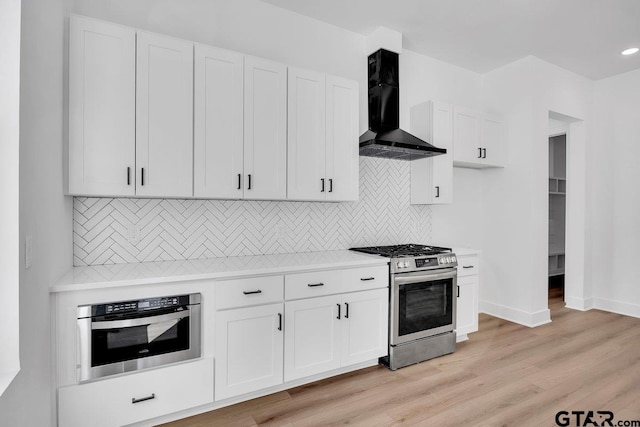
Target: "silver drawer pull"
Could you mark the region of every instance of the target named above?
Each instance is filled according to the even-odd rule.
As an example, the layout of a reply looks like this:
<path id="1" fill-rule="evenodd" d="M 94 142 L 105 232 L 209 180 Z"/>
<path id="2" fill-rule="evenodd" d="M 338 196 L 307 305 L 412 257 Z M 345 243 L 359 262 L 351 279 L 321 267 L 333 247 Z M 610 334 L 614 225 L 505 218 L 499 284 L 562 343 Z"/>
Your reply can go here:
<path id="1" fill-rule="evenodd" d="M 468 265 L 470 266 L 463 266 L 464 269 L 467 269 L 475 267 L 472 265 Z"/>
<path id="2" fill-rule="evenodd" d="M 306 286 L 311 287 L 319 287 L 324 286 L 324 283 L 316 283 L 314 284 L 309 284 Z"/>
<path id="3" fill-rule="evenodd" d="M 140 403 L 146 401 L 150 400 L 155 399 L 155 393 L 153 393 L 149 396 L 137 399 L 136 398 L 132 398 L 132 404 Z"/>
<path id="4" fill-rule="evenodd" d="M 373 277 L 368 277 L 366 278 L 362 278 L 359 280 L 364 281 L 368 281 L 376 279 Z"/>
<path id="5" fill-rule="evenodd" d="M 263 292 L 260 290 L 257 290 L 253 291 L 243 291 L 243 292 L 244 295 L 259 294 Z"/>

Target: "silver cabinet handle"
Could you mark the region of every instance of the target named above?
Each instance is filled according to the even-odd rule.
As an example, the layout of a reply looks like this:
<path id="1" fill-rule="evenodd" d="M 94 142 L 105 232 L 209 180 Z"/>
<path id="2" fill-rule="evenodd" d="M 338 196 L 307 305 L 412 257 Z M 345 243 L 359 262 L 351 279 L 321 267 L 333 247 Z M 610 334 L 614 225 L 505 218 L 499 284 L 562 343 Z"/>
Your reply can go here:
<path id="1" fill-rule="evenodd" d="M 179 320 L 190 316 L 190 310 L 184 310 L 182 311 L 156 316 L 150 316 L 141 318 L 109 321 L 94 321 L 91 326 L 92 330 L 99 330 L 120 328 L 147 325 L 173 320 Z"/>
<path id="2" fill-rule="evenodd" d="M 150 400 L 155 399 L 155 393 L 150 394 L 152 395 L 146 397 L 140 398 L 132 398 L 132 404 L 135 404 Z"/>
<path id="3" fill-rule="evenodd" d="M 245 295 L 258 294 L 262 293 L 262 291 L 258 289 L 259 290 L 251 291 L 243 291 L 244 296 Z"/>

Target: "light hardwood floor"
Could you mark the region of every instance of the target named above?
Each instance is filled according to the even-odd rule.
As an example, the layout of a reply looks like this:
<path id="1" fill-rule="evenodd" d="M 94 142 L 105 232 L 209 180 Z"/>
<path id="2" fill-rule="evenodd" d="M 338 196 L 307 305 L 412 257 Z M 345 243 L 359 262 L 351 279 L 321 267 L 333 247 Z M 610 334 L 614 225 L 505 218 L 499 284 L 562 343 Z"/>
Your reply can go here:
<path id="1" fill-rule="evenodd" d="M 408 425 L 429 426 L 556 426 L 555 415 L 558 411 L 613 411 L 616 420 L 640 420 L 640 319 L 594 310 L 583 312 L 566 309 L 561 298 L 551 293 L 552 323 L 532 329 L 486 315 L 480 315 L 479 331 L 471 335 L 469 340 L 459 344 L 455 353 L 395 371 L 378 366 L 339 376 L 164 425 L 170 427 L 237 426 L 331 426 L 335 425 L 382 426 Z M 596 413 L 593 421 L 602 422 Z M 574 417 L 571 426 L 577 425 Z"/>

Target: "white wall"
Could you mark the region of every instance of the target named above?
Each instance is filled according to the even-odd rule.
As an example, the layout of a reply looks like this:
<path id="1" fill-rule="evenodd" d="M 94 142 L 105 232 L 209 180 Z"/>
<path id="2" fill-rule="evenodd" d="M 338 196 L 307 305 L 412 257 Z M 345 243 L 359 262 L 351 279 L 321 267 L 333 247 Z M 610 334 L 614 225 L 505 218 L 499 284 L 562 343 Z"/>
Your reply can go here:
<path id="1" fill-rule="evenodd" d="M 20 368 L 18 349 L 19 343 L 19 236 L 18 228 L 19 212 L 19 190 L 18 186 L 19 172 L 19 100 L 20 64 L 20 22 L 21 0 L 1 0 L 0 5 L 0 198 L 1 202 L 0 207 L 0 300 L 5 308 L 0 312 L 0 338 L 3 348 L 0 352 L 0 397 Z"/>
<path id="2" fill-rule="evenodd" d="M 597 202 L 592 207 L 598 218 L 593 256 L 598 262 L 594 267 L 594 307 L 640 317 L 640 288 L 638 284 L 637 263 L 640 258 L 640 192 L 637 187 L 640 180 L 640 169 L 637 164 L 640 154 L 640 69 L 623 74 L 599 81 L 595 85 L 594 105 L 598 120 L 594 130 L 594 145 L 598 155 L 592 166 L 597 173 L 599 188 Z"/>
<path id="3" fill-rule="evenodd" d="M 405 131 L 409 129 L 410 107 L 428 100 L 435 100 L 482 110 L 482 75 L 409 51 L 405 49 L 400 56 L 400 71 L 399 75 L 400 89 L 400 125 Z M 462 168 L 454 168 L 453 205 L 431 205 L 432 241 L 426 243 L 448 246 L 479 248 L 481 244 L 481 227 L 478 226 L 477 213 L 481 211 L 482 199 L 482 171 Z"/>
<path id="4" fill-rule="evenodd" d="M 51 338 L 50 311 L 48 286 L 72 266 L 71 198 L 63 197 L 63 63 L 64 0 L 22 0 L 22 29 L 20 107 L 20 349 L 21 371 L 0 400 L 0 424 L 8 426 L 46 426 L 52 424 L 53 396 L 51 385 Z M 29 270 L 24 270 L 24 243 L 26 235 L 33 236 L 33 265 Z"/>
<path id="5" fill-rule="evenodd" d="M 548 211 L 548 122 L 550 111 L 583 120 L 574 126 L 568 155 L 569 159 L 567 209 L 567 264 L 571 263 L 572 274 L 568 273 L 566 292 L 568 297 L 576 293 L 582 298 L 589 285 L 585 275 L 585 246 L 588 242 L 585 214 L 587 177 L 586 170 L 586 155 L 589 141 L 587 137 L 592 104 L 592 82 L 584 78 L 533 57 L 527 57 L 486 74 L 484 78 L 484 104 L 506 115 L 508 124 L 508 163 L 506 168 L 485 171 L 483 186 L 483 261 L 482 265 L 481 310 L 531 326 L 548 321 L 547 295 Z"/>

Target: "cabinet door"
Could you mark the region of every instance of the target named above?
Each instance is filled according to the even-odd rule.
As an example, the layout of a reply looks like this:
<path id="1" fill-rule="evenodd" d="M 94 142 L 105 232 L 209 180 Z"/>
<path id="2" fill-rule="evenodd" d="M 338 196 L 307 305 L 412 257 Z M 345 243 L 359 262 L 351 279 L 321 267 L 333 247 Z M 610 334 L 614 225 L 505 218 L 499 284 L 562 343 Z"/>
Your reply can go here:
<path id="1" fill-rule="evenodd" d="M 244 198 L 251 199 L 284 200 L 286 196 L 287 124 L 287 71 L 285 65 L 251 57 L 245 57 L 244 132 Z"/>
<path id="2" fill-rule="evenodd" d="M 194 161 L 194 197 L 240 199 L 243 195 L 242 185 L 243 167 L 243 106 L 244 56 L 238 53 L 201 45 L 195 45 L 195 62 Z"/>
<path id="3" fill-rule="evenodd" d="M 137 170 L 136 187 L 137 195 L 165 197 L 189 197 L 193 195 L 193 43 L 144 32 L 138 32 L 137 41 L 136 130 L 136 164 Z"/>
<path id="4" fill-rule="evenodd" d="M 458 288 L 458 294 L 456 312 L 456 333 L 460 340 L 465 340 L 467 334 L 478 330 L 478 275 L 467 276 L 459 277 L 457 282 Z"/>
<path id="5" fill-rule="evenodd" d="M 135 194 L 135 33 L 133 29 L 72 15 L 70 22 L 69 83 L 69 193 L 76 195 L 130 196 Z"/>
<path id="6" fill-rule="evenodd" d="M 453 122 L 454 129 L 453 134 L 453 163 L 463 166 L 479 167 L 482 164 L 479 137 L 480 131 L 480 118 L 477 112 L 468 108 L 455 106 L 453 110 L 454 115 Z"/>
<path id="7" fill-rule="evenodd" d="M 480 144 L 484 150 L 482 161 L 485 166 L 505 167 L 506 161 L 505 127 L 502 117 L 495 115 L 483 114 L 481 121 L 481 125 Z"/>
<path id="8" fill-rule="evenodd" d="M 359 197 L 359 123 L 358 82 L 332 76 L 326 76 L 326 153 L 327 201 L 357 201 Z"/>
<path id="9" fill-rule="evenodd" d="M 216 312 L 216 330 L 215 397 L 216 401 L 281 384 L 283 380 L 283 356 L 282 303 Z"/>
<path id="10" fill-rule="evenodd" d="M 389 297 L 387 288 L 348 294 L 343 296 L 344 306 L 344 321 L 342 326 L 341 365 L 346 366 L 378 358 L 388 353 L 388 303 Z"/>
<path id="11" fill-rule="evenodd" d="M 453 106 L 443 103 L 430 101 L 411 108 L 411 131 L 417 136 L 430 142 L 437 147 L 446 149 L 448 153 L 428 158 L 411 161 L 411 204 L 452 204 L 453 194 Z"/>
<path id="12" fill-rule="evenodd" d="M 287 151 L 288 155 L 287 170 L 287 198 L 291 200 L 325 200 L 327 187 L 325 173 L 326 156 L 325 151 L 325 102 L 325 78 L 324 74 L 292 68 L 288 68 L 288 126 Z"/>
<path id="13" fill-rule="evenodd" d="M 340 328 L 343 315 L 340 296 L 328 296 L 324 297 L 312 298 L 289 302 L 285 303 L 285 372 L 284 376 L 285 382 L 339 368 L 341 363 L 340 343 L 341 339 Z"/>

